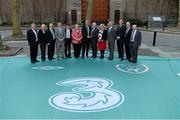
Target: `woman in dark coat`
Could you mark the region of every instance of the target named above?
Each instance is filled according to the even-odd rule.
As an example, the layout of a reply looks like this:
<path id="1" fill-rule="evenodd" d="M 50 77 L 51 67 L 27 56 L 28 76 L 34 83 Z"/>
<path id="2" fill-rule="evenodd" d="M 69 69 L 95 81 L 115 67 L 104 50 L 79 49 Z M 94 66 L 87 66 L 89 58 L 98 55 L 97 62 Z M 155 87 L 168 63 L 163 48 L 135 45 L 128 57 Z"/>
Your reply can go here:
<path id="1" fill-rule="evenodd" d="M 39 30 L 38 35 L 38 40 L 40 45 L 41 53 L 41 57 L 42 61 L 45 61 L 46 59 L 46 46 L 48 39 L 48 34 L 46 30 L 46 25 L 44 24 L 41 25 L 41 30 Z"/>

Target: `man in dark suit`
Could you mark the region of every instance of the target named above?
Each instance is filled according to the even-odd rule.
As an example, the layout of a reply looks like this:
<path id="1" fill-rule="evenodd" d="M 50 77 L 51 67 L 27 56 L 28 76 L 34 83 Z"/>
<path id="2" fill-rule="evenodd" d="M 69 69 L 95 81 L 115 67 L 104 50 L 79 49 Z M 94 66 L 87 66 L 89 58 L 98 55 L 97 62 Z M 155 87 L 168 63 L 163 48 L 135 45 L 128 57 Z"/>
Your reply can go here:
<path id="1" fill-rule="evenodd" d="M 71 58 L 71 45 L 72 39 L 71 35 L 72 31 L 70 27 L 70 26 L 67 25 L 65 29 L 65 54 L 66 58 Z"/>
<path id="2" fill-rule="evenodd" d="M 54 58 L 55 44 L 56 40 L 55 33 L 55 29 L 53 27 L 53 23 L 50 23 L 49 25 L 49 29 L 47 30 L 48 38 L 48 58 L 49 60 L 53 60 Z"/>
<path id="3" fill-rule="evenodd" d="M 130 22 L 128 22 L 126 23 L 126 27 L 125 40 L 125 49 L 126 55 L 126 59 L 129 60 L 131 59 L 130 48 L 130 40 L 132 32 L 132 30 Z"/>
<path id="4" fill-rule="evenodd" d="M 30 59 L 32 64 L 36 64 L 35 63 L 40 61 L 37 60 L 38 50 L 38 36 L 36 28 L 36 24 L 34 23 L 31 24 L 31 29 L 27 31 L 27 37 L 28 43 L 30 47 Z"/>
<path id="5" fill-rule="evenodd" d="M 118 25 L 116 33 L 117 35 L 117 42 L 118 56 L 120 59 L 121 60 L 125 59 L 124 58 L 124 47 L 125 39 L 126 27 L 123 23 L 123 20 L 119 20 L 119 27 Z"/>
<path id="6" fill-rule="evenodd" d="M 91 37 L 91 41 L 92 53 L 92 58 L 96 58 L 97 56 L 97 49 L 98 35 L 99 31 L 95 22 L 93 22 L 92 25 Z"/>
<path id="7" fill-rule="evenodd" d="M 116 30 L 113 26 L 113 22 L 111 20 L 108 24 L 108 33 L 107 38 L 109 50 L 110 55 L 109 53 L 108 61 L 109 60 L 113 60 L 114 56 L 115 42 L 117 36 L 116 35 Z"/>
<path id="8" fill-rule="evenodd" d="M 91 29 L 92 29 L 88 20 L 86 20 L 85 23 L 85 25 L 83 25 L 82 30 L 83 37 L 82 44 L 82 58 L 84 58 L 85 56 L 85 51 L 86 53 L 86 57 L 89 57 L 88 55 L 90 43 L 90 41 Z"/>
<path id="9" fill-rule="evenodd" d="M 142 39 L 141 32 L 137 29 L 137 25 L 133 25 L 133 27 L 132 25 L 133 31 L 131 35 L 130 44 L 131 59 L 130 61 L 134 63 L 137 63 L 138 54 L 138 50 L 141 44 Z"/>

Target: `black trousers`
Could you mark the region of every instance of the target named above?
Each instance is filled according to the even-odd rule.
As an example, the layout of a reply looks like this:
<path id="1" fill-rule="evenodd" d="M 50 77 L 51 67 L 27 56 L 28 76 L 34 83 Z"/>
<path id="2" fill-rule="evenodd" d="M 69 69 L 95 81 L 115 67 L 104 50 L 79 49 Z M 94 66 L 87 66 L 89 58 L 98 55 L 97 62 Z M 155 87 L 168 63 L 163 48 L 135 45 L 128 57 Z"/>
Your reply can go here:
<path id="1" fill-rule="evenodd" d="M 55 50 L 55 41 L 50 43 L 49 42 L 48 49 L 48 59 L 51 60 L 53 59 Z"/>
<path id="2" fill-rule="evenodd" d="M 79 58 L 80 57 L 81 47 L 83 45 L 79 44 L 73 44 L 74 52 L 74 56 L 75 58 Z"/>
<path id="3" fill-rule="evenodd" d="M 131 59 L 133 62 L 137 62 L 138 54 L 138 46 L 135 46 L 133 42 L 132 43 L 131 41 L 130 46 Z"/>
<path id="4" fill-rule="evenodd" d="M 126 59 L 130 60 L 131 58 L 130 48 L 130 44 L 129 41 L 126 41 L 125 44 L 125 49 L 126 55 Z"/>
<path id="5" fill-rule="evenodd" d="M 82 48 L 82 57 L 84 57 L 85 56 L 85 52 L 86 52 L 86 57 L 88 57 L 89 49 L 89 47 L 91 42 L 89 41 L 92 41 L 88 38 L 84 40 L 83 39 Z"/>
<path id="6" fill-rule="evenodd" d="M 44 61 L 46 60 L 46 43 L 40 43 L 41 55 L 41 60 Z"/>
<path id="7" fill-rule="evenodd" d="M 99 57 L 104 58 L 104 56 L 105 50 L 100 50 L 100 52 L 101 56 Z"/>
<path id="8" fill-rule="evenodd" d="M 95 58 L 97 57 L 97 44 L 98 40 L 97 39 L 93 39 L 93 37 L 91 41 L 92 53 L 92 57 Z"/>
<path id="9" fill-rule="evenodd" d="M 30 58 L 31 62 L 36 62 L 38 53 L 38 44 L 33 44 L 35 45 L 30 45 Z"/>
<path id="10" fill-rule="evenodd" d="M 71 39 L 65 39 L 65 56 L 67 57 L 71 57 Z"/>
<path id="11" fill-rule="evenodd" d="M 118 55 L 119 58 L 124 59 L 124 39 L 120 39 L 116 41 L 118 42 L 117 43 Z"/>

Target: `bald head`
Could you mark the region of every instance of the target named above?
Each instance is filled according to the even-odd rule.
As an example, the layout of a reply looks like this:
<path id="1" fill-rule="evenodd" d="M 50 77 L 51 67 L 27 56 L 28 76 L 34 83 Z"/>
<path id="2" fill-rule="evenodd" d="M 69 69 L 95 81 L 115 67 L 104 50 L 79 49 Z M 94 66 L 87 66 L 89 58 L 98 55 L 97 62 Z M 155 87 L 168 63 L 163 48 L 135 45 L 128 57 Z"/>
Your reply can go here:
<path id="1" fill-rule="evenodd" d="M 109 28 L 113 26 L 113 22 L 111 20 L 108 24 L 108 26 Z"/>
<path id="2" fill-rule="evenodd" d="M 49 28 L 53 28 L 53 23 L 49 23 Z"/>
<path id="3" fill-rule="evenodd" d="M 96 28 L 96 26 L 97 26 L 95 22 L 92 23 L 92 28 Z"/>
<path id="4" fill-rule="evenodd" d="M 126 22 L 126 26 L 128 29 L 131 25 L 130 22 Z"/>
<path id="5" fill-rule="evenodd" d="M 121 18 L 119 21 L 120 26 L 121 25 L 123 24 L 123 20 Z"/>

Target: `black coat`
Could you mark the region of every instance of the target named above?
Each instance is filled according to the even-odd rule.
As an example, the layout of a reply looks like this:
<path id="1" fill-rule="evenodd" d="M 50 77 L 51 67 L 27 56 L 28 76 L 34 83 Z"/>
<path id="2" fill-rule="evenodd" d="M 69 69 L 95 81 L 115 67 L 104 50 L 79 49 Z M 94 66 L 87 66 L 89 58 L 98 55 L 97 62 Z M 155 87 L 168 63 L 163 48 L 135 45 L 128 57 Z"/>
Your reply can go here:
<path id="1" fill-rule="evenodd" d="M 137 30 L 136 34 L 134 38 L 134 42 L 133 47 L 138 48 L 140 46 L 141 46 L 142 37 L 141 32 Z"/>
<path id="2" fill-rule="evenodd" d="M 96 27 L 92 32 L 91 30 L 91 38 L 94 39 L 98 40 L 98 35 L 99 31 Z"/>
<path id="3" fill-rule="evenodd" d="M 120 26 L 122 27 L 118 26 L 117 29 L 116 33 L 118 37 L 119 35 L 120 39 L 124 39 L 125 38 L 126 30 L 126 26 L 124 25 Z"/>
<path id="4" fill-rule="evenodd" d="M 48 41 L 46 42 L 50 43 L 54 43 L 55 41 L 55 39 L 53 39 L 53 36 L 49 28 L 47 31 Z M 55 34 L 55 29 L 53 28 L 54 36 Z"/>
<path id="5" fill-rule="evenodd" d="M 132 32 L 132 28 L 128 29 L 130 30 L 125 34 L 125 43 L 128 44 L 129 44 L 131 37 Z M 127 30 L 127 29 L 126 28 L 126 30 Z"/>
<path id="6" fill-rule="evenodd" d="M 31 30 L 33 29 L 31 29 L 27 31 L 27 36 L 28 44 L 30 45 L 34 45 L 38 44 L 38 41 L 36 41 L 36 37 L 33 31 Z M 38 36 L 37 30 L 35 30 L 37 34 Z"/>
<path id="7" fill-rule="evenodd" d="M 38 40 L 40 44 L 44 44 L 48 43 L 48 34 L 46 30 L 44 34 L 42 30 L 39 30 L 38 35 Z"/>
<path id="8" fill-rule="evenodd" d="M 86 40 L 88 35 L 88 31 L 86 27 L 86 25 L 84 25 L 83 27 L 82 25 L 82 30 L 83 40 Z M 89 37 L 91 34 L 92 27 L 90 26 L 89 26 Z"/>

